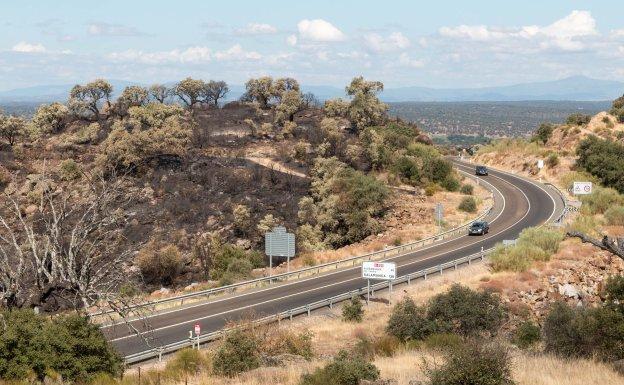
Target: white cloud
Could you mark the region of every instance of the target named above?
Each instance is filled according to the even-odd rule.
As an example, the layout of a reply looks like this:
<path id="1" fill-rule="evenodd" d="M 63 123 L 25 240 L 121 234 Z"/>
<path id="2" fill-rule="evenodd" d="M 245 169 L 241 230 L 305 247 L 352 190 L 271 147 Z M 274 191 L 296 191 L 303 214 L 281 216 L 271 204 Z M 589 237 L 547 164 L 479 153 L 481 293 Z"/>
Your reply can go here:
<path id="1" fill-rule="evenodd" d="M 357 51 L 353 51 L 349 52 L 341 52 L 337 53 L 337 56 L 343 59 L 357 60 L 366 59 L 370 56 L 366 53 Z"/>
<path id="2" fill-rule="evenodd" d="M 253 51 L 245 51 L 240 44 L 236 44 L 225 51 L 216 52 L 214 56 L 218 60 L 258 60 L 263 57 L 257 52 Z"/>
<path id="3" fill-rule="evenodd" d="M 287 44 L 291 46 L 295 46 L 296 45 L 298 40 L 296 35 L 292 34 L 294 35 L 289 35 L 286 39 Z"/>
<path id="4" fill-rule="evenodd" d="M 46 49 L 41 43 L 33 44 L 25 42 L 20 42 L 18 43 L 12 47 L 12 51 L 16 52 L 27 53 L 42 53 L 46 52 Z"/>
<path id="5" fill-rule="evenodd" d="M 120 24 L 112 24 L 101 22 L 96 22 L 88 24 L 87 32 L 93 36 L 138 36 L 143 34 L 136 29 L 137 28 L 122 25 Z"/>
<path id="6" fill-rule="evenodd" d="M 344 33 L 327 21 L 320 19 L 316 19 L 312 20 L 304 19 L 297 24 L 298 31 L 301 38 L 307 40 L 315 42 L 333 42 L 342 41 L 346 39 Z"/>
<path id="7" fill-rule="evenodd" d="M 596 22 L 590 12 L 574 10 L 568 15 L 546 26 L 541 27 L 535 25 L 523 26 L 519 28 L 502 28 L 483 25 L 461 25 L 454 27 L 443 27 L 439 29 L 439 34 L 444 37 L 477 41 L 510 41 L 517 40 L 524 41 L 536 40 L 540 49 L 554 48 L 566 51 L 577 51 L 582 49 L 586 46 L 579 39 L 597 35 Z"/>
<path id="8" fill-rule="evenodd" d="M 417 60 L 411 59 L 407 53 L 402 53 L 399 57 L 399 63 L 404 66 L 414 68 L 420 68 L 424 67 L 424 62 L 421 60 Z"/>
<path id="9" fill-rule="evenodd" d="M 368 48 L 373 51 L 378 53 L 385 52 L 395 51 L 399 50 L 403 50 L 409 47 L 410 43 L 409 39 L 400 32 L 392 32 L 388 37 L 384 37 L 380 35 L 375 33 L 367 34 L 364 38 L 365 43 Z"/>
<path id="10" fill-rule="evenodd" d="M 113 61 L 130 62 L 138 62 L 146 64 L 186 63 L 202 63 L 209 62 L 212 56 L 209 47 L 194 46 L 181 51 L 177 49 L 169 51 L 147 52 L 133 50 L 129 50 L 121 52 L 115 52 L 108 55 L 108 58 Z"/>
<path id="11" fill-rule="evenodd" d="M 617 38 L 624 37 L 624 29 L 619 29 L 617 30 L 612 30 L 611 32 L 611 36 Z"/>
<path id="12" fill-rule="evenodd" d="M 240 35 L 261 35 L 274 34 L 278 32 L 277 28 L 271 25 L 262 23 L 248 23 L 244 28 L 236 29 L 236 33 Z"/>

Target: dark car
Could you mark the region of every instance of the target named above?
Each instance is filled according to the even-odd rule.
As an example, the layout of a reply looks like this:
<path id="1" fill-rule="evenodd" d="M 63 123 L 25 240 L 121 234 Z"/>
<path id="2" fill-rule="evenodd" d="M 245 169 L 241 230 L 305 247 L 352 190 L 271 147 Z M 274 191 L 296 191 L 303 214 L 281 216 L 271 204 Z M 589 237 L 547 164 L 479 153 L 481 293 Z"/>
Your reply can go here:
<path id="1" fill-rule="evenodd" d="M 483 235 L 488 233 L 489 231 L 489 224 L 485 221 L 475 221 L 470 226 L 468 231 L 469 235 Z"/>
<path id="2" fill-rule="evenodd" d="M 481 176 L 486 176 L 488 175 L 488 171 L 487 167 L 483 166 L 476 166 L 475 173 L 476 175 Z"/>

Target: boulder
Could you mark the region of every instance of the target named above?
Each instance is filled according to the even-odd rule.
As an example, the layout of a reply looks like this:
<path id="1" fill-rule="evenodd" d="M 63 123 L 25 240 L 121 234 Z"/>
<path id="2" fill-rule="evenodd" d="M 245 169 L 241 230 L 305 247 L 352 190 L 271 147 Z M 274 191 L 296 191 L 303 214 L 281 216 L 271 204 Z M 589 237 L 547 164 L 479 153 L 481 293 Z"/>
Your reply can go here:
<path id="1" fill-rule="evenodd" d="M 579 292 L 573 285 L 569 284 L 559 285 L 559 294 L 565 297 L 570 298 L 578 298 L 580 297 Z"/>

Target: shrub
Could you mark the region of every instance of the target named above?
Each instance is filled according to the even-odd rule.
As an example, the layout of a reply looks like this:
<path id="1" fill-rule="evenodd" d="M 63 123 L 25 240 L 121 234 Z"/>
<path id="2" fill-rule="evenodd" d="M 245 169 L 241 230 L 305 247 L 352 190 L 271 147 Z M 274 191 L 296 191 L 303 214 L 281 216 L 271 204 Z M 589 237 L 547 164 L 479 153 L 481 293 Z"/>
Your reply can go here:
<path id="1" fill-rule="evenodd" d="M 606 210 L 604 214 L 606 221 L 607 219 L 607 224 L 611 225 L 624 226 L 624 206 L 618 205 L 617 206 L 613 206 Z"/>
<path id="2" fill-rule="evenodd" d="M 516 328 L 514 335 L 514 341 L 517 346 L 523 349 L 529 348 L 539 342 L 541 338 L 541 334 L 539 326 L 530 321 L 525 321 Z"/>
<path id="3" fill-rule="evenodd" d="M 611 188 L 604 188 L 600 186 L 594 186 L 592 193 L 587 195 L 583 195 L 581 199 L 583 206 L 582 210 L 590 215 L 601 214 L 605 213 L 610 208 L 616 205 L 624 205 L 624 196 L 623 196 L 615 190 Z"/>
<path id="4" fill-rule="evenodd" d="M 605 139 L 600 139 L 594 136 L 590 136 L 579 143 L 577 150 L 578 159 L 577 160 L 577 165 L 583 168 L 591 174 L 599 178 L 602 183 L 607 187 L 611 187 L 624 194 L 624 145 Z"/>
<path id="5" fill-rule="evenodd" d="M 239 330 L 235 330 L 227 335 L 225 339 L 217 351 L 214 358 L 213 365 L 213 369 L 216 374 L 232 377 L 243 372 L 257 368 L 260 364 L 258 350 L 258 341 L 249 333 Z"/>
<path id="6" fill-rule="evenodd" d="M 393 167 L 393 171 L 403 179 L 410 183 L 414 185 L 419 183 L 421 178 L 420 168 L 416 160 L 410 157 L 406 156 L 402 156 L 397 159 Z"/>
<path id="7" fill-rule="evenodd" d="M 180 250 L 174 245 L 163 245 L 157 242 L 152 241 L 139 251 L 136 262 L 146 283 L 158 283 L 164 285 L 171 285 L 182 269 L 183 264 L 183 260 Z"/>
<path id="8" fill-rule="evenodd" d="M 229 244 L 224 244 L 214 251 L 212 257 L 212 265 L 211 278 L 220 280 L 225 276 L 228 282 L 238 279 L 245 278 L 249 276 L 253 268 L 258 268 L 264 266 L 264 258 L 260 253 L 253 251 L 247 251 L 237 246 Z"/>
<path id="9" fill-rule="evenodd" d="M 559 249 L 559 245 L 563 238 L 563 234 L 559 231 L 535 227 L 531 227 L 523 230 L 520 234 L 518 240 L 518 245 L 533 245 L 541 249 L 548 254 L 555 254 Z"/>
<path id="10" fill-rule="evenodd" d="M 458 206 L 458 209 L 465 212 L 472 213 L 476 212 L 477 210 L 477 206 L 476 201 L 472 196 L 468 196 L 463 198 Z"/>
<path id="11" fill-rule="evenodd" d="M 426 196 L 432 196 L 436 194 L 440 189 L 440 188 L 437 184 L 433 183 L 428 183 L 430 184 L 427 184 L 424 190 Z"/>
<path id="12" fill-rule="evenodd" d="M 538 128 L 535 133 L 531 139 L 531 141 L 536 142 L 543 144 L 545 144 L 550 138 L 554 129 L 553 125 L 549 123 L 542 123 Z"/>
<path id="13" fill-rule="evenodd" d="M 548 168 L 552 168 L 556 167 L 560 163 L 558 154 L 554 153 L 550 153 L 552 154 L 549 154 L 545 162 L 545 163 Z"/>
<path id="14" fill-rule="evenodd" d="M 423 345 L 427 348 L 432 350 L 441 351 L 451 351 L 459 348 L 464 344 L 462 337 L 456 334 L 450 333 L 435 333 L 430 335 L 423 341 Z"/>
<path id="15" fill-rule="evenodd" d="M 531 266 L 533 261 L 537 259 L 540 260 L 545 259 L 545 253 L 537 247 L 533 246 L 521 246 L 505 247 L 500 245 L 495 248 L 494 252 L 490 254 L 489 259 L 493 270 L 497 272 L 502 271 L 509 271 L 520 272 L 525 271 Z"/>
<path id="16" fill-rule="evenodd" d="M 569 116 L 566 120 L 566 124 L 579 126 L 586 125 L 590 122 L 592 116 L 580 113 L 574 113 Z"/>
<path id="17" fill-rule="evenodd" d="M 389 335 L 383 335 L 375 339 L 373 344 L 375 353 L 376 354 L 383 357 L 390 357 L 394 355 L 401 345 L 401 341 L 397 337 Z"/>
<path id="18" fill-rule="evenodd" d="M 617 276 L 612 276 L 607 279 L 604 288 L 604 292 L 607 302 L 606 304 L 619 306 L 624 311 L 624 275 L 615 275 Z"/>
<path id="19" fill-rule="evenodd" d="M 414 340 L 421 340 L 433 332 L 437 326 L 427 318 L 426 308 L 417 306 L 411 298 L 406 297 L 394 306 L 386 328 L 387 333 L 403 341 Z"/>
<path id="20" fill-rule="evenodd" d="M 454 177 L 450 175 L 449 175 L 440 183 L 442 187 L 448 191 L 454 192 L 459 190 L 460 186 L 460 182 Z"/>
<path id="21" fill-rule="evenodd" d="M 116 377 L 122 373 L 122 361 L 114 349 L 107 341 L 97 325 L 90 323 L 87 318 L 75 314 L 66 316 L 62 315 L 51 320 L 30 310 L 15 310 L 0 312 L 0 378 L 11 380 L 24 380 L 33 375 L 40 380 L 53 371 L 69 381 L 88 381 L 99 373 L 105 373 Z"/>
<path id="22" fill-rule="evenodd" d="M 376 380 L 379 376 L 379 371 L 373 364 L 368 362 L 360 356 L 354 356 L 345 351 L 341 351 L 331 362 L 322 368 L 318 368 L 312 373 L 303 375 L 298 385 L 358 385 L 361 380 Z"/>
<path id="23" fill-rule="evenodd" d="M 249 209 L 246 205 L 240 204 L 233 207 L 234 224 L 235 230 L 240 234 L 247 234 L 251 228 L 251 214 Z"/>
<path id="24" fill-rule="evenodd" d="M 281 328 L 270 327 L 262 330 L 258 349 L 262 353 L 269 356 L 274 356 L 287 353 L 301 356 L 310 360 L 313 356 L 312 341 L 313 333 L 306 331 L 299 333 L 295 333 L 292 331 Z"/>
<path id="25" fill-rule="evenodd" d="M 474 191 L 474 189 L 473 185 L 467 184 L 463 184 L 460 189 L 460 193 L 464 194 L 465 195 L 473 195 Z"/>
<path id="26" fill-rule="evenodd" d="M 72 159 L 67 159 L 62 162 L 59 166 L 59 173 L 62 179 L 68 181 L 72 181 L 77 179 L 81 177 L 82 173 L 79 165 Z"/>
<path id="27" fill-rule="evenodd" d="M 363 308 L 363 304 L 359 296 L 354 295 L 349 302 L 344 305 L 342 309 L 342 316 L 344 321 L 351 322 L 362 322 L 364 312 Z"/>
<path id="28" fill-rule="evenodd" d="M 171 360 L 166 364 L 165 372 L 174 377 L 179 377 L 179 375 L 189 375 L 196 374 L 203 369 L 208 369 L 210 366 L 210 361 L 198 350 L 189 348 L 185 348 L 177 352 Z"/>
<path id="29" fill-rule="evenodd" d="M 543 333 L 546 351 L 566 357 L 594 357 L 604 360 L 614 361 L 624 358 L 624 313 L 610 306 L 597 308 L 572 308 L 561 301 L 553 305 L 544 322 Z"/>
<path id="30" fill-rule="evenodd" d="M 461 285 L 455 284 L 446 293 L 438 294 L 430 300 L 427 312 L 427 318 L 436 324 L 436 330 L 443 332 L 450 332 L 465 336 L 478 335 L 485 333 L 492 335 L 496 333 L 506 317 L 506 311 L 498 296 L 488 291 L 477 292 Z"/>
<path id="31" fill-rule="evenodd" d="M 445 363 L 440 366 L 432 368 L 427 368 L 426 373 L 429 380 L 432 385 L 455 385 L 476 384 L 499 385 L 507 385 L 514 384 L 511 375 L 511 359 L 508 352 L 503 348 L 497 345 L 485 345 L 478 343 L 469 343 L 460 348 L 451 350 L 446 358 Z"/>

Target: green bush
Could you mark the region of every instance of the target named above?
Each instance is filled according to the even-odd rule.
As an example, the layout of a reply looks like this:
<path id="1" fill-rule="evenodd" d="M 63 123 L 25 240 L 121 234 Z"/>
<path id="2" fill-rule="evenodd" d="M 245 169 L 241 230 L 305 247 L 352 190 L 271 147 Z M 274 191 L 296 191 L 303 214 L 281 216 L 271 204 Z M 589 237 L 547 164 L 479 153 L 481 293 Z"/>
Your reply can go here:
<path id="1" fill-rule="evenodd" d="M 8 380 L 25 380 L 33 374 L 38 380 L 43 380 L 47 373 L 56 372 L 66 381 L 88 381 L 101 372 L 115 377 L 122 373 L 122 360 L 105 338 L 97 325 L 90 323 L 88 319 L 79 315 L 59 316 L 51 320 L 30 310 L 0 311 L 0 378 Z"/>
<path id="2" fill-rule="evenodd" d="M 600 139 L 595 136 L 590 136 L 579 143 L 577 150 L 578 159 L 577 160 L 577 165 L 584 169 L 594 176 L 598 177 L 604 186 L 613 188 L 624 194 L 624 145 L 607 139 Z"/>
<path id="3" fill-rule="evenodd" d="M 463 184 L 460 189 L 460 193 L 464 194 L 465 195 L 473 195 L 474 191 L 474 189 L 473 185 L 467 184 Z"/>
<path id="4" fill-rule="evenodd" d="M 604 214 L 606 221 L 607 219 L 607 224 L 611 225 L 624 226 L 624 206 L 618 205 L 617 206 L 613 206 L 606 210 Z"/>
<path id="5" fill-rule="evenodd" d="M 472 213 L 476 212 L 477 210 L 477 206 L 476 201 L 472 196 L 468 196 L 463 198 L 458 206 L 458 209 L 465 212 Z"/>
<path id="6" fill-rule="evenodd" d="M 259 351 L 268 356 L 276 356 L 282 354 L 291 354 L 301 356 L 308 360 L 313 357 L 312 339 L 313 335 L 310 331 L 304 331 L 299 334 L 284 328 L 267 327 L 265 333 L 261 334 L 259 340 Z"/>
<path id="7" fill-rule="evenodd" d="M 426 373 L 431 385 L 465 385 L 469 384 L 482 385 L 509 385 L 514 384 L 511 375 L 511 358 L 508 352 L 500 346 L 496 345 L 484 345 L 479 343 L 473 342 L 456 349 L 451 350 L 446 358 L 445 362 L 440 366 L 431 368 L 427 368 Z"/>
<path id="8" fill-rule="evenodd" d="M 583 212 L 592 215 L 605 213 L 610 208 L 617 205 L 624 205 L 624 197 L 617 191 L 611 188 L 604 188 L 600 186 L 594 186 L 592 193 L 581 197 L 581 200 L 583 204 L 582 208 Z"/>
<path id="9" fill-rule="evenodd" d="M 350 301 L 345 304 L 342 309 L 342 316 L 344 321 L 351 322 L 362 322 L 364 312 L 363 308 L 363 304 L 359 296 L 355 295 L 350 299 Z"/>
<path id="10" fill-rule="evenodd" d="M 552 153 L 547 156 L 545 163 L 548 168 L 553 168 L 557 166 L 560 162 L 559 157 L 557 153 Z"/>
<path id="11" fill-rule="evenodd" d="M 485 333 L 492 335 L 496 334 L 506 317 L 506 311 L 498 296 L 488 291 L 477 292 L 461 285 L 455 284 L 445 293 L 439 294 L 432 298 L 428 305 L 427 318 L 435 323 L 438 332 L 455 333 L 464 336 L 479 335 Z"/>
<path id="12" fill-rule="evenodd" d="M 616 275 L 608 278 L 603 289 L 608 305 L 613 306 L 620 309 L 624 314 L 624 275 Z"/>
<path id="13" fill-rule="evenodd" d="M 517 346 L 523 349 L 526 349 L 534 345 L 541 340 L 541 332 L 539 327 L 530 321 L 526 321 L 519 325 L 514 334 L 514 341 Z"/>
<path id="14" fill-rule="evenodd" d="M 563 240 L 563 233 L 555 230 L 534 227 L 524 229 L 520 234 L 516 245 L 505 247 L 501 245 L 497 246 L 494 251 L 489 257 L 491 265 L 494 271 L 512 271 L 519 272 L 526 271 L 536 261 L 546 261 L 550 260 L 551 255 L 558 251 L 560 242 Z"/>
<path id="15" fill-rule="evenodd" d="M 145 247 L 140 250 L 137 256 L 136 261 L 145 282 L 152 284 L 171 285 L 176 278 L 180 273 L 183 266 L 183 257 L 176 245 L 170 244 L 162 244 L 158 242 L 149 242 Z"/>
<path id="16" fill-rule="evenodd" d="M 361 380 L 375 380 L 379 378 L 379 371 L 373 364 L 368 362 L 360 356 L 350 354 L 345 351 L 341 351 L 331 362 L 322 368 L 318 368 L 312 373 L 303 375 L 299 384 L 304 385 L 358 385 Z"/>
<path id="17" fill-rule="evenodd" d="M 258 350 L 258 342 L 252 334 L 239 330 L 235 330 L 228 334 L 222 344 L 216 352 L 213 363 L 213 369 L 216 374 L 232 377 L 243 372 L 257 368 L 260 364 Z"/>
<path id="18" fill-rule="evenodd" d="M 572 308 L 561 301 L 553 305 L 544 322 L 543 334 L 546 351 L 566 357 L 594 357 L 602 360 L 611 361 L 619 360 L 624 358 L 624 314 L 618 309 L 610 306 L 595 308 Z"/>
<path id="19" fill-rule="evenodd" d="M 538 128 L 535 133 L 531 139 L 532 142 L 537 142 L 543 144 L 545 144 L 550 138 L 554 129 L 553 125 L 549 123 L 542 123 Z"/>
<path id="20" fill-rule="evenodd" d="M 569 116 L 566 120 L 566 124 L 571 125 L 581 126 L 586 125 L 590 122 L 591 118 L 591 116 L 586 114 L 578 113 L 574 113 Z"/>
<path id="21" fill-rule="evenodd" d="M 460 183 L 456 178 L 451 175 L 449 175 L 440 183 L 443 188 L 448 191 L 453 192 L 458 191 L 460 187 Z"/>
<path id="22" fill-rule="evenodd" d="M 427 318 L 426 307 L 422 306 L 417 306 L 413 300 L 409 297 L 405 297 L 402 301 L 398 302 L 394 307 L 388 322 L 386 329 L 387 333 L 403 341 L 414 340 L 421 340 L 435 331 L 436 325 Z"/>
<path id="23" fill-rule="evenodd" d="M 409 184 L 415 185 L 419 183 L 421 179 L 420 167 L 416 160 L 410 157 L 406 156 L 402 156 L 397 159 L 393 167 L 393 170 L 402 180 L 406 180 Z"/>
<path id="24" fill-rule="evenodd" d="M 81 177 L 82 173 L 80 166 L 72 159 L 67 159 L 62 162 L 59 166 L 59 173 L 62 179 L 68 181 L 72 181 L 77 179 Z"/>
<path id="25" fill-rule="evenodd" d="M 247 251 L 237 246 L 229 244 L 225 244 L 217 248 L 212 257 L 212 268 L 211 275 L 212 279 L 221 279 L 230 281 L 249 277 L 252 269 L 264 266 L 264 258 L 260 253 L 253 251 Z"/>

